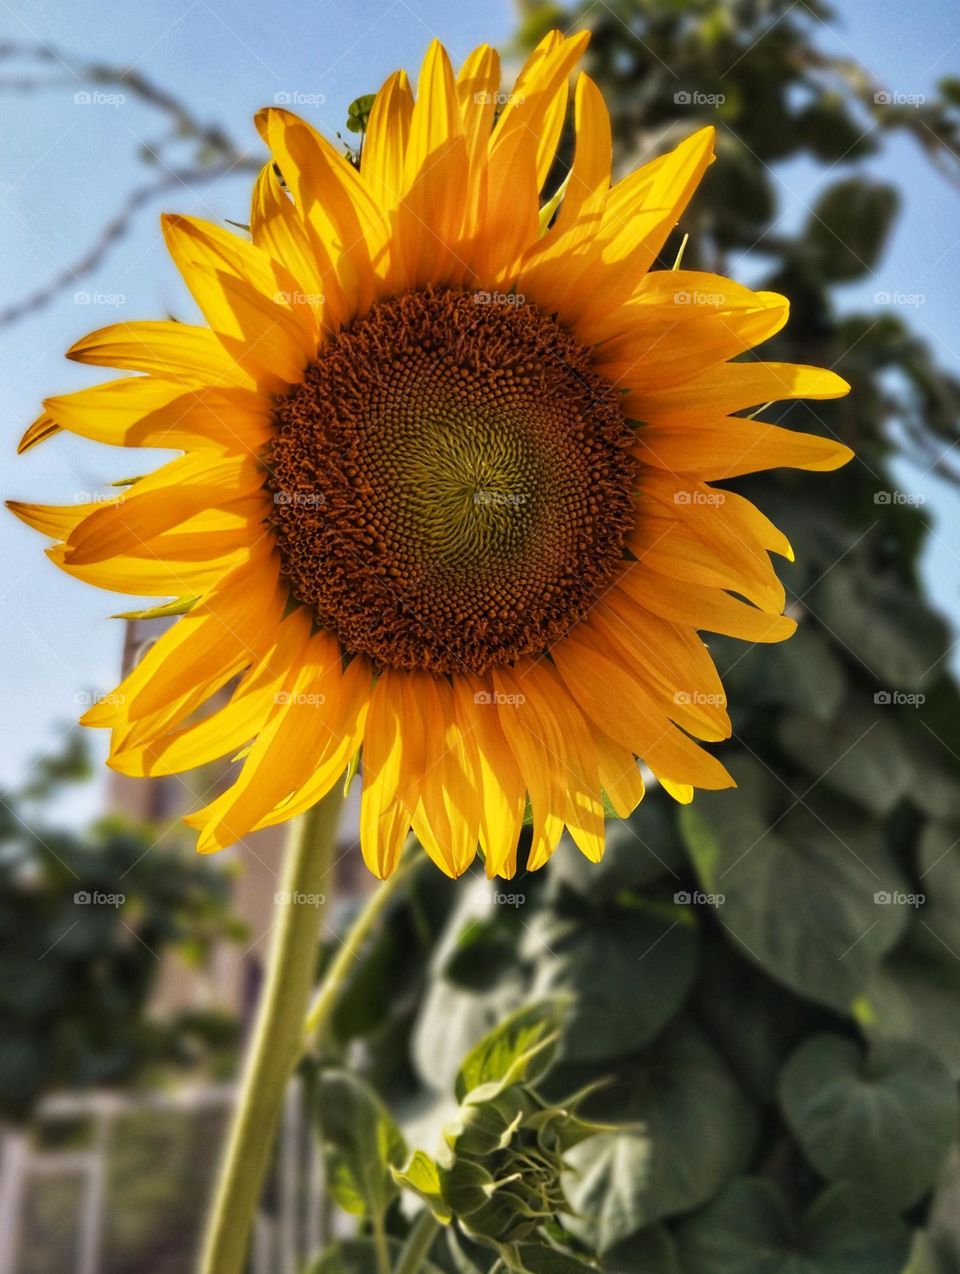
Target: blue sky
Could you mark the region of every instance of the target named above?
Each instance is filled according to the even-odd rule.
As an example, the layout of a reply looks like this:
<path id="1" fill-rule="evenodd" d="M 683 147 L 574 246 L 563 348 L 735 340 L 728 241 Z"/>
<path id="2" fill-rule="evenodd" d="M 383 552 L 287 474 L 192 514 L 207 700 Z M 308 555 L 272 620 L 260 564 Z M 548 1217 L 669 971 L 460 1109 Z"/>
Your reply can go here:
<path id="1" fill-rule="evenodd" d="M 331 134 L 342 126 L 347 102 L 374 88 L 399 64 L 415 71 L 429 38 L 438 34 L 457 62 L 478 42 L 503 43 L 514 26 L 514 10 L 507 0 L 454 4 L 444 0 L 354 0 L 350 5 L 282 0 L 269 6 L 242 0 L 132 0 L 123 6 L 78 4 L 62 0 L 0 0 L 0 38 L 135 67 L 192 105 L 202 118 L 224 123 L 241 144 L 261 153 L 250 117 L 282 92 L 311 99 L 300 110 Z M 89 498 L 111 480 L 131 473 L 130 455 L 63 436 L 15 462 L 12 448 L 45 395 L 81 387 L 104 377 L 64 361 L 61 352 L 86 331 L 112 322 L 171 314 L 190 319 L 195 314 L 158 240 L 158 213 L 165 209 L 246 221 L 250 182 L 247 176 L 224 178 L 206 190 L 175 190 L 149 206 L 103 264 L 40 312 L 0 332 L 0 389 L 4 492 L 19 498 L 58 502 Z M 163 133 L 166 123 L 139 102 L 74 102 L 74 94 L 85 87 L 67 77 L 54 89 L 2 96 L 4 148 L 0 160 L 0 296 L 4 305 L 34 290 L 80 256 L 131 188 L 147 176 L 137 151 Z M 43 558 L 40 538 L 5 515 L 0 521 L 0 658 L 4 672 L 4 712 L 0 721 L 0 784 L 21 776 L 26 758 L 52 744 L 60 725 L 75 717 L 82 692 L 108 689 L 116 680 L 123 625 L 106 617 L 125 608 L 124 599 L 70 581 Z M 960 370 L 960 326 L 956 302 L 960 282 L 959 197 L 904 138 L 868 167 L 903 188 L 904 206 L 894 243 L 874 277 L 848 290 L 844 303 L 868 307 L 877 291 L 923 294 L 925 302 L 911 313 L 944 362 Z M 841 1 L 838 28 L 823 30 L 823 45 L 858 57 L 891 91 L 928 94 L 938 77 L 960 72 L 960 15 L 948 30 L 944 6 L 929 0 L 911 5 L 908 22 L 897 0 Z M 955 544 L 960 502 L 931 479 L 904 469 L 903 487 L 926 495 L 937 523 L 926 565 L 930 586 L 942 607 L 956 613 L 960 570 Z M 780 196 L 785 225 L 793 224 L 818 195 L 818 172 L 800 163 L 782 173 Z M 99 793 L 93 785 L 68 808 L 71 819 L 94 811 Z M 134 472 L 150 468 L 150 458 L 138 455 Z"/>

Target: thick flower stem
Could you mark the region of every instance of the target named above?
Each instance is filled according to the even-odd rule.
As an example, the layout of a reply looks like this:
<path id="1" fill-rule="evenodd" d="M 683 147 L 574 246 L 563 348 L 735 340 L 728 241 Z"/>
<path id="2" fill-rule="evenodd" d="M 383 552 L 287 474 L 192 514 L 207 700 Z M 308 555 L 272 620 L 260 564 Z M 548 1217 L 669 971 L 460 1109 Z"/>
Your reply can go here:
<path id="1" fill-rule="evenodd" d="M 398 1263 L 394 1274 L 420 1274 L 435 1237 L 440 1228 L 440 1224 L 429 1210 L 424 1210 L 418 1217 L 408 1236 L 398 1259 Z"/>
<path id="2" fill-rule="evenodd" d="M 208 1228 L 200 1274 L 242 1274 L 252 1225 L 272 1153 L 286 1088 L 303 1051 L 303 1024 L 314 979 L 323 896 L 329 889 L 336 842 L 336 829 L 343 798 L 339 785 L 294 825 L 285 869 L 268 972 Z"/>

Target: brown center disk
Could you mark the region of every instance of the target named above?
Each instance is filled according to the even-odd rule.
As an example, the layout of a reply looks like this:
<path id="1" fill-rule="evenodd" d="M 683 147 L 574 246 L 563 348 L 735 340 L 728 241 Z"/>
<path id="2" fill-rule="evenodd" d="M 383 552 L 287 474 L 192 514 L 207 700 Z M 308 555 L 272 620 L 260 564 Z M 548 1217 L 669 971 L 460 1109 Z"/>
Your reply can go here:
<path id="1" fill-rule="evenodd" d="M 265 459 L 274 500 L 273 522 L 286 580 L 294 597 L 313 609 L 321 625 L 336 632 L 347 651 L 366 653 L 379 667 L 477 673 L 547 649 L 580 621 L 613 573 L 633 518 L 635 462 L 626 449 L 632 439 L 612 388 L 593 370 L 588 353 L 550 317 L 529 305 L 456 289 L 415 291 L 381 304 L 325 347 L 298 389 L 276 406 L 274 439 Z"/>

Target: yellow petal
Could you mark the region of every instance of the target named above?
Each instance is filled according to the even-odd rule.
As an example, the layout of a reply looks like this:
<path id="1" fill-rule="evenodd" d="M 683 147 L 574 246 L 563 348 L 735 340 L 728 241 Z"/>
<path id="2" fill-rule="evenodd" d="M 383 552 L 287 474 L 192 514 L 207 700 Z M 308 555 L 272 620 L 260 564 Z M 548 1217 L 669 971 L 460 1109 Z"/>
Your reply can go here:
<path id="1" fill-rule="evenodd" d="M 364 738 L 366 719 L 370 704 L 373 677 L 370 664 L 364 656 L 356 656 L 351 661 L 341 679 L 339 702 L 329 715 L 328 722 L 330 732 L 323 749 L 316 759 L 316 768 L 291 796 L 257 821 L 255 831 L 288 820 L 309 809 L 325 796 L 355 756 Z"/>
<path id="2" fill-rule="evenodd" d="M 297 384 L 317 348 L 317 329 L 311 310 L 291 302 L 299 289 L 291 274 L 254 245 L 203 220 L 184 216 L 164 215 L 161 220 L 167 247 L 197 303 L 229 355 L 259 383 L 282 391 L 284 384 Z"/>
<path id="3" fill-rule="evenodd" d="M 396 228 L 403 268 L 401 279 L 403 287 L 425 287 L 428 283 L 448 284 L 461 282 L 468 268 L 461 252 L 460 233 L 463 222 L 464 196 L 468 178 L 467 152 L 452 69 L 446 52 L 436 39 L 428 48 L 420 75 L 417 98 L 412 115 L 404 169 L 405 192 L 397 211 Z"/>
<path id="4" fill-rule="evenodd" d="M 632 623 L 625 622 L 625 612 L 601 605 L 594 608 L 586 622 L 587 629 L 600 637 L 598 645 L 607 650 L 612 660 L 626 667 L 664 714 L 694 736 L 709 741 L 719 741 L 729 737 L 732 729 L 725 707 L 726 699 L 715 673 L 709 680 L 685 676 L 681 670 L 690 660 L 678 660 L 674 666 L 668 667 L 661 648 L 654 648 L 653 641 L 671 632 L 670 626 L 656 621 L 652 616 L 634 614 Z M 673 646 L 665 649 L 674 655 L 679 642 L 675 637 Z"/>
<path id="5" fill-rule="evenodd" d="M 118 725 L 168 710 L 171 704 L 196 699 L 194 706 L 263 654 L 275 636 L 286 599 L 286 589 L 278 586 L 279 563 L 274 555 L 261 554 L 258 560 L 246 563 L 225 577 L 189 612 L 158 638 L 109 700 L 94 706 L 82 717 L 82 724 L 97 727 Z"/>
<path id="6" fill-rule="evenodd" d="M 350 162 L 307 123 L 287 111 L 272 107 L 257 114 L 256 126 L 272 152 L 321 260 L 329 260 L 334 264 L 348 314 L 365 313 L 382 292 L 388 271 L 389 224 L 373 193 Z"/>
<path id="7" fill-rule="evenodd" d="M 306 781 L 316 766 L 318 754 L 329 744 L 332 734 L 329 722 L 339 700 L 340 650 L 338 641 L 331 633 L 319 632 L 311 638 L 297 665 L 284 682 L 272 712 L 257 737 L 234 785 L 206 809 L 190 816 L 189 823 L 202 828 L 197 848 L 200 853 L 212 852 L 238 840 L 252 830 L 260 820 Z M 330 777 L 331 786 L 340 775 Z"/>
<path id="8" fill-rule="evenodd" d="M 828 399 L 841 397 L 849 392 L 849 384 L 829 370 L 799 365 L 751 361 L 744 361 L 716 366 L 680 385 L 664 390 L 628 393 L 624 399 L 624 412 L 629 417 L 639 421 L 684 425 L 691 419 L 715 420 L 718 416 L 771 402 L 797 398 Z"/>
<path id="9" fill-rule="evenodd" d="M 631 751 L 618 745 L 596 725 L 591 724 L 591 731 L 597 753 L 599 781 L 618 817 L 627 818 L 642 800 L 646 792 L 638 762 Z"/>
<path id="10" fill-rule="evenodd" d="M 308 306 L 319 328 L 334 332 L 348 318 L 334 268 L 329 260 L 319 255 L 288 194 L 282 189 L 272 163 L 267 163 L 261 170 L 254 187 L 251 210 L 251 235 L 253 242 L 275 261 L 285 266 L 299 286 L 299 290 L 290 304 Z"/>
<path id="11" fill-rule="evenodd" d="M 364 737 L 363 756 L 363 785 L 361 797 L 360 836 L 363 858 L 369 869 L 380 879 L 386 878 L 395 868 L 411 822 L 409 812 L 398 796 L 401 786 L 404 739 L 402 712 L 402 675 L 387 670 L 378 680 L 372 693 Z"/>
<path id="12" fill-rule="evenodd" d="M 234 752 L 257 734 L 271 712 L 284 679 L 289 675 L 291 665 L 300 658 L 309 635 L 309 628 L 295 612 L 280 624 L 275 643 L 259 662 L 253 665 L 234 690 L 228 703 L 198 723 L 158 736 L 151 730 L 146 736 L 136 722 L 125 737 L 122 749 L 114 753 L 109 760 L 111 768 L 131 776 L 169 775 L 199 766 Z"/>
<path id="13" fill-rule="evenodd" d="M 54 539 L 62 540 L 83 520 L 101 509 L 123 498 L 118 495 L 113 501 L 95 502 L 64 506 L 43 505 L 10 500 L 6 502 L 7 508 L 28 526 Z"/>
<path id="14" fill-rule="evenodd" d="M 53 419 L 65 429 L 98 442 L 119 446 L 168 448 L 181 450 L 204 449 L 250 452 L 259 449 L 271 435 L 271 403 L 266 397 L 241 388 L 191 389 L 177 383 L 149 377 L 129 377 L 48 399 L 44 404 Z"/>
<path id="15" fill-rule="evenodd" d="M 210 329 L 169 321 L 136 321 L 112 325 L 93 332 L 77 341 L 67 352 L 67 357 L 81 363 L 149 373 L 190 386 L 206 385 L 237 386 L 255 389 L 255 382 L 227 352 L 222 343 Z"/>
<path id="16" fill-rule="evenodd" d="M 530 661 L 523 661 L 514 668 L 495 668 L 491 674 L 500 724 L 528 793 L 533 817 L 533 836 L 528 865 L 540 866 L 547 861 L 556 848 L 563 829 L 563 808 L 557 808 L 553 767 L 556 763 L 555 751 L 551 754 L 551 743 L 556 743 L 552 719 L 547 720 L 539 711 L 535 695 L 526 695 L 522 674 L 530 667 Z"/>
<path id="17" fill-rule="evenodd" d="M 227 530 L 248 525 L 252 538 L 269 507 L 260 493 L 263 476 L 255 460 L 248 457 L 218 457 L 202 452 L 178 458 L 129 488 L 118 500 L 94 510 L 67 537 L 64 561 L 73 565 L 103 561 L 112 556 L 139 552 L 150 553 L 149 540 L 179 525 L 192 522 L 196 529 Z M 201 519 L 199 514 L 222 511 L 226 516 Z"/>
<path id="18" fill-rule="evenodd" d="M 590 644 L 590 636 L 582 625 L 553 648 L 551 653 L 564 681 L 588 718 L 609 734 L 613 740 L 642 758 L 658 775 L 662 773 L 677 782 L 688 782 L 702 788 L 717 789 L 731 786 L 733 782 L 722 765 L 670 722 L 634 677 Z"/>
<path id="19" fill-rule="evenodd" d="M 477 779 L 479 835 L 484 854 L 487 876 L 512 877 L 516 869 L 516 852 L 525 806 L 525 787 L 502 730 L 494 703 L 492 683 L 468 676 L 457 676 L 453 681 L 457 718 Z"/>
<path id="20" fill-rule="evenodd" d="M 18 443 L 17 454 L 23 454 L 48 438 L 60 431 L 60 426 L 44 411 L 26 430 Z"/>
<path id="21" fill-rule="evenodd" d="M 789 638 L 796 629 L 796 621 L 785 616 L 771 615 L 733 597 L 724 591 L 707 586 L 675 581 L 648 569 L 641 563 L 633 563 L 623 576 L 620 585 L 639 606 L 673 622 L 754 642 L 777 642 Z"/>
<path id="22" fill-rule="evenodd" d="M 600 372 L 616 385 L 638 391 L 663 389 L 686 382 L 706 369 L 736 356 L 776 334 L 785 324 L 790 309 L 787 300 L 778 294 L 765 292 L 756 293 L 714 276 L 705 276 L 707 282 L 691 284 L 691 272 L 660 271 L 655 277 L 680 278 L 686 281 L 671 294 L 678 298 L 690 296 L 707 298 L 709 302 L 673 303 L 668 282 L 662 302 L 624 307 L 605 325 L 619 329 L 619 333 L 596 347 L 593 354 Z M 602 335 L 594 322 L 581 328 L 580 335 L 589 327 L 592 340 Z M 657 296 L 664 290 L 660 283 Z"/>
<path id="23" fill-rule="evenodd" d="M 576 94 L 576 150 L 564 197 L 555 224 L 547 234 L 529 249 L 521 268 L 518 290 L 549 311 L 566 311 L 566 303 L 590 257 L 591 242 L 600 225 L 610 183 L 612 147 L 610 119 L 602 94 L 586 74 L 578 78 Z"/>
<path id="24" fill-rule="evenodd" d="M 377 95 L 370 114 L 362 152 L 361 173 L 375 198 L 384 209 L 395 208 L 403 191 L 403 175 L 414 104 L 413 94 L 405 71 L 399 70 L 389 77 Z"/>
<path id="25" fill-rule="evenodd" d="M 693 422 L 680 426 L 654 424 L 640 427 L 635 453 L 645 464 L 715 480 L 721 480 L 773 468 L 794 468 L 817 471 L 833 471 L 848 462 L 855 454 L 842 443 L 823 437 L 741 417 L 728 417 L 720 421 L 704 423 Z"/>

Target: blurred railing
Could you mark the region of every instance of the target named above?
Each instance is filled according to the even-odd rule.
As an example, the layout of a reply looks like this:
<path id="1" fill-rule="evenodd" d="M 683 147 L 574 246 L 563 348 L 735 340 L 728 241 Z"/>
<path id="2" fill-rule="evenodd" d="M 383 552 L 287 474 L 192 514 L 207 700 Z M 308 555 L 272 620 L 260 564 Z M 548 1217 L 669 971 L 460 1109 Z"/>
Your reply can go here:
<path id="1" fill-rule="evenodd" d="M 6 1131 L 0 1137 L 0 1274 L 178 1274 L 194 1265 L 205 1210 L 235 1089 L 230 1085 L 209 1085 L 159 1093 L 59 1095 L 45 1099 L 28 1131 Z M 322 1159 L 309 1128 L 302 1085 L 298 1080 L 289 1086 L 275 1164 L 256 1223 L 250 1274 L 296 1274 L 324 1240 L 329 1222 L 324 1204 Z M 131 1180 L 130 1161 L 136 1162 L 136 1132 L 152 1120 L 162 1121 L 160 1127 L 180 1120 L 187 1132 L 185 1154 L 168 1156 L 165 1200 L 158 1206 L 156 1182 Z"/>

